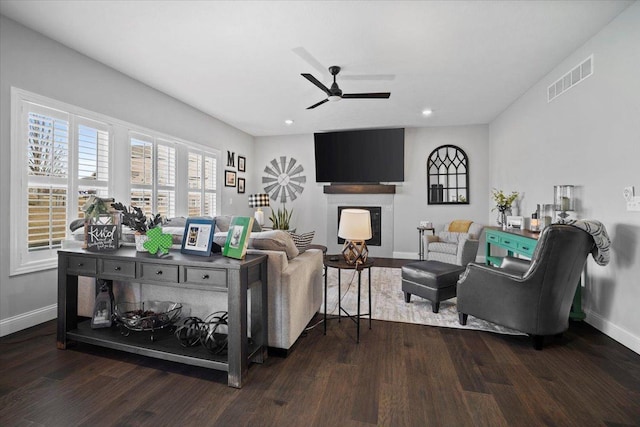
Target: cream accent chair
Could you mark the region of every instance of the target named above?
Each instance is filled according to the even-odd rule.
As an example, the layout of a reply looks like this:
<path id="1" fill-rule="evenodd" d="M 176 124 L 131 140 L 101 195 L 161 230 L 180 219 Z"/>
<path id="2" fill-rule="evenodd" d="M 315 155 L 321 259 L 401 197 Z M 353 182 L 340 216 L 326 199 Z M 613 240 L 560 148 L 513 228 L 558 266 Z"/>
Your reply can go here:
<path id="1" fill-rule="evenodd" d="M 466 232 L 458 231 L 451 231 L 449 229 L 460 230 L 460 224 L 469 221 L 463 221 L 457 220 L 446 224 L 443 230 L 433 236 L 429 235 L 424 235 L 425 243 L 425 259 L 464 266 L 475 260 L 479 245 L 479 239 L 485 226 L 471 221 Z"/>

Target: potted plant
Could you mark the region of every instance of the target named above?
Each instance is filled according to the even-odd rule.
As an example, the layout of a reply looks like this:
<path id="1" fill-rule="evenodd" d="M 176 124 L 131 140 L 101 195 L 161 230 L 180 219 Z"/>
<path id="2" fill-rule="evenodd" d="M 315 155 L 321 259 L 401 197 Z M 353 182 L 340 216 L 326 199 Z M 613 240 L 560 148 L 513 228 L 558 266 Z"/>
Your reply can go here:
<path id="1" fill-rule="evenodd" d="M 278 208 L 277 212 L 273 210 L 269 218 L 273 225 L 273 229 L 282 230 L 289 230 L 290 225 L 290 221 L 292 214 L 293 210 L 287 211 L 286 207 L 282 205 L 282 208 Z"/>
<path id="2" fill-rule="evenodd" d="M 135 237 L 136 249 L 139 251 L 145 251 L 143 244 L 147 239 L 147 232 L 163 223 L 163 217 L 159 214 L 148 216 L 143 212 L 141 208 L 133 206 L 129 208 L 121 203 L 117 202 L 112 204 L 114 209 L 121 212 L 122 218 L 122 224 L 126 225 L 135 232 Z"/>
<path id="3" fill-rule="evenodd" d="M 492 195 L 493 199 L 496 204 L 492 211 L 497 209 L 499 212 L 498 220 L 498 224 L 506 228 L 506 220 L 507 212 L 511 213 L 511 208 L 513 203 L 518 197 L 519 193 L 514 191 L 508 197 L 502 190 L 498 190 L 494 188 L 492 191 Z"/>

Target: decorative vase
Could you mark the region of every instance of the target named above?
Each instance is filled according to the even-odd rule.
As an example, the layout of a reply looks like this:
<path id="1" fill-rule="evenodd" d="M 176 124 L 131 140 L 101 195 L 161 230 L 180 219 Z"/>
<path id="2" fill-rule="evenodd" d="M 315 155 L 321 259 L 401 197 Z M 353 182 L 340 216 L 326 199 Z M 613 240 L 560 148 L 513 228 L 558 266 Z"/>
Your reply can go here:
<path id="1" fill-rule="evenodd" d="M 500 224 L 504 230 L 507 226 L 507 216 L 511 214 L 511 210 L 512 209 L 508 208 L 504 210 L 499 210 L 499 215 L 498 213 L 497 222 L 499 226 Z"/>
<path id="2" fill-rule="evenodd" d="M 148 250 L 144 248 L 144 243 L 148 240 L 148 236 L 146 234 L 136 233 L 135 234 L 135 242 L 136 250 L 139 252 L 148 252 Z"/>

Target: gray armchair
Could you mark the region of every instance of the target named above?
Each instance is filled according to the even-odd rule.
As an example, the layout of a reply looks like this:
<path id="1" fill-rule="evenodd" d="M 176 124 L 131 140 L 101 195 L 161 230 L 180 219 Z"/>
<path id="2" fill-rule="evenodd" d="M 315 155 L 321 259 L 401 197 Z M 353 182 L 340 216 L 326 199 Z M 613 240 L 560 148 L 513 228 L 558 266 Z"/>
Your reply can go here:
<path id="1" fill-rule="evenodd" d="M 560 334 L 568 329 L 569 314 L 576 289 L 587 257 L 594 247 L 594 241 L 590 234 L 573 226 L 554 224 L 544 229 L 540 237 L 531 261 L 527 261 L 506 257 L 500 268 L 474 263 L 470 263 L 458 282 L 457 289 L 457 304 L 460 323 L 464 325 L 470 315 L 532 335 L 534 348 L 542 350 L 544 336 Z"/>
<path id="2" fill-rule="evenodd" d="M 453 221 L 445 225 L 444 230 L 433 236 L 429 235 L 424 236 L 426 260 L 437 261 L 465 266 L 470 262 L 475 260 L 478 249 L 480 236 L 483 230 L 484 226 L 478 223 L 472 222 L 469 225 L 467 231 L 450 231 L 458 229 L 453 224 L 461 221 Z"/>

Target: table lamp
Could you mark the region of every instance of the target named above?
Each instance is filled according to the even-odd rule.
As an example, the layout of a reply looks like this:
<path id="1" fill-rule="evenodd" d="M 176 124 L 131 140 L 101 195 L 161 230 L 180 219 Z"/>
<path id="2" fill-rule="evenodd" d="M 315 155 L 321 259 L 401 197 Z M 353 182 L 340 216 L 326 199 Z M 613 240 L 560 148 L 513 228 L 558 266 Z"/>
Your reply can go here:
<path id="1" fill-rule="evenodd" d="M 268 194 L 263 193 L 261 194 L 253 194 L 249 195 L 249 208 L 257 208 L 254 214 L 255 220 L 262 226 L 264 223 L 264 212 L 262 211 L 262 207 L 269 207 L 270 205 L 269 198 Z"/>
<path id="2" fill-rule="evenodd" d="M 370 211 L 361 209 L 344 209 L 341 213 L 338 231 L 338 237 L 345 239 L 342 253 L 347 264 L 352 265 L 358 263 L 365 263 L 368 256 L 368 250 L 365 241 L 372 238 L 371 221 Z"/>

